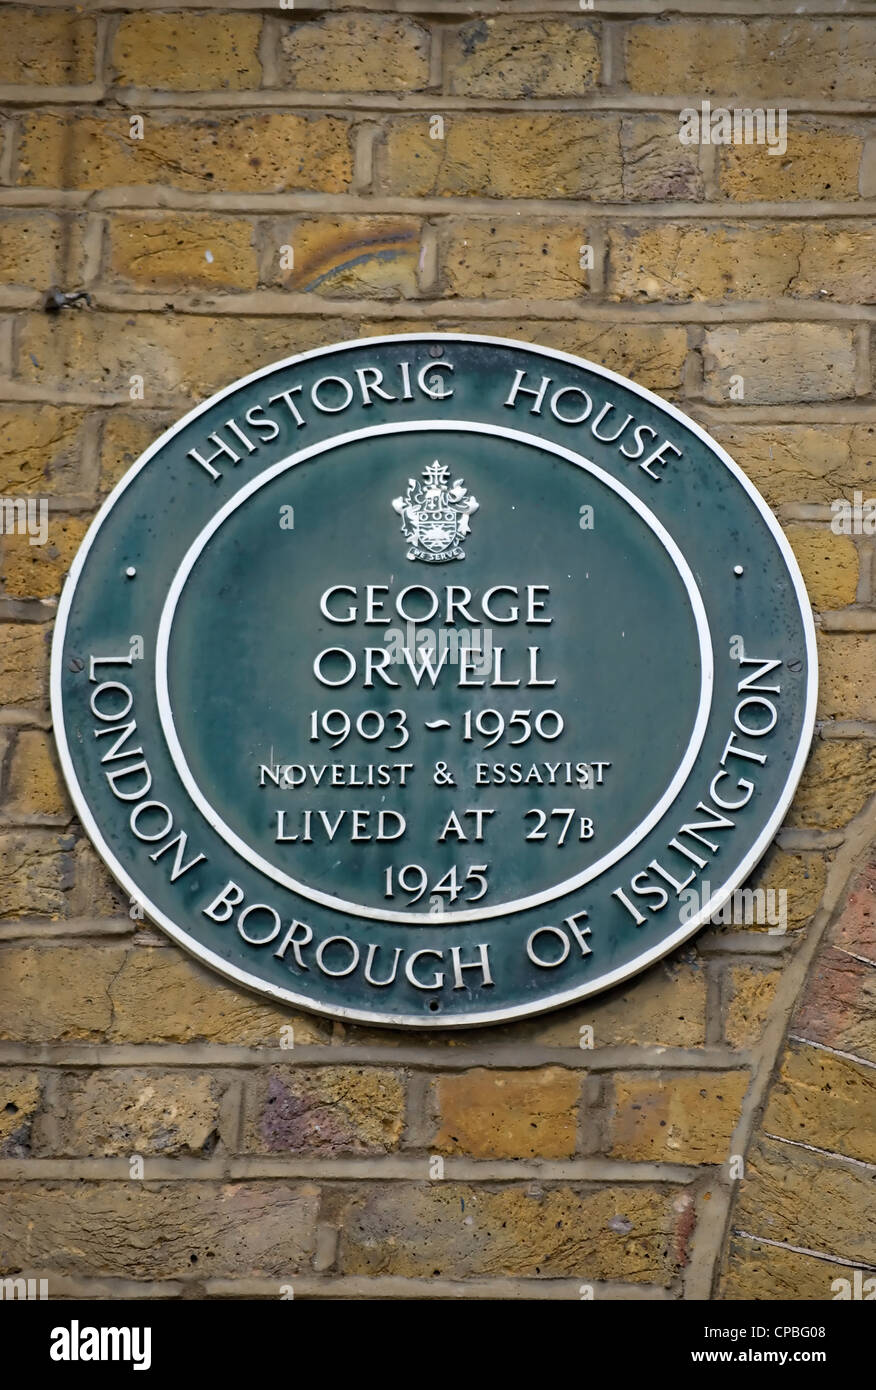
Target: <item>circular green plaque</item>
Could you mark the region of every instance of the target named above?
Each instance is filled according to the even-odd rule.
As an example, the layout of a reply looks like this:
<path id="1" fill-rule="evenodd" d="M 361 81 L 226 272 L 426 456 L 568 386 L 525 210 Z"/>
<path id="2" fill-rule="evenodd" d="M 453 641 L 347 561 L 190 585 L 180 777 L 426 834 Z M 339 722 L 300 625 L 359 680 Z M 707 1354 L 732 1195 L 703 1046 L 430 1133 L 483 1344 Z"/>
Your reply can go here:
<path id="1" fill-rule="evenodd" d="M 813 625 L 802 580 L 779 526 L 754 488 L 722 449 L 677 409 L 615 374 L 568 355 L 507 340 L 430 333 L 358 341 L 290 358 L 230 386 L 160 437 L 121 481 L 87 533 L 61 600 L 53 652 L 52 707 L 61 759 L 79 816 L 109 868 L 145 913 L 209 966 L 276 999 L 345 1019 L 422 1027 L 474 1025 L 539 1012 L 608 988 L 658 959 L 712 918 L 752 869 L 777 830 L 801 772 L 813 727 L 816 680 Z"/>

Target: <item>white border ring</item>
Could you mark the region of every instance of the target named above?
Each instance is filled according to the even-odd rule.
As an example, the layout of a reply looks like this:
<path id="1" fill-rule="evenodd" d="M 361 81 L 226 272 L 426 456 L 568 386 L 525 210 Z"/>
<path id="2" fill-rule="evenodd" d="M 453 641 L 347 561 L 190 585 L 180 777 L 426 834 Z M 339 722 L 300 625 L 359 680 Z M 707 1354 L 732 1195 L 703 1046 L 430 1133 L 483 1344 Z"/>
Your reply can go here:
<path id="1" fill-rule="evenodd" d="M 737 885 L 747 878 L 771 844 L 791 802 L 808 757 L 815 724 L 818 683 L 816 632 L 809 599 L 796 558 L 777 520 L 751 481 L 719 443 L 680 409 L 635 382 L 585 358 L 511 338 L 440 332 L 424 328 L 423 332 L 352 339 L 288 356 L 233 382 L 189 411 L 145 451 L 103 502 L 74 559 L 58 605 L 51 657 L 51 712 L 61 767 L 77 814 L 85 831 L 120 885 L 175 942 L 220 975 L 267 998 L 323 1016 L 352 1022 L 436 1030 L 461 1029 L 534 1016 L 595 995 L 631 979 L 687 941 L 721 909 Z M 63 661 L 67 627 L 77 585 L 95 539 L 121 495 L 166 445 L 192 422 L 247 384 L 309 360 L 386 343 L 471 343 L 528 353 L 553 362 L 562 362 L 630 391 L 690 432 L 731 475 L 753 505 L 781 555 L 792 583 L 804 634 L 807 677 L 804 711 L 796 750 L 784 786 L 756 840 L 697 912 L 659 942 L 613 969 L 588 979 L 585 983 L 512 1006 L 473 1013 L 422 1015 L 381 1013 L 323 1001 L 273 983 L 235 965 L 187 932 L 145 895 L 105 839 L 78 780 L 72 761 L 64 718 Z"/>
<path id="2" fill-rule="evenodd" d="M 171 758 L 190 798 L 213 829 L 245 861 L 282 886 L 328 908 L 375 920 L 418 925 L 448 925 L 505 916 L 550 902 L 585 885 L 623 857 L 653 829 L 683 789 L 701 747 L 708 726 L 714 683 L 713 651 L 705 607 L 689 565 L 675 541 L 655 515 L 628 488 L 591 461 L 567 448 L 521 431 L 476 422 L 432 420 L 392 423 L 351 431 L 305 449 L 271 466 L 242 487 L 211 519 L 190 546 L 172 580 L 161 616 L 157 635 L 155 680 L 159 715 Z M 387 910 L 344 900 L 300 882 L 263 857 L 225 822 L 202 791 L 189 766 L 175 725 L 168 681 L 168 656 L 173 620 L 185 583 L 203 550 L 227 519 L 257 491 L 299 464 L 344 445 L 380 435 L 435 431 L 464 432 L 502 437 L 555 455 L 591 474 L 621 498 L 651 529 L 672 560 L 686 589 L 696 623 L 701 675 L 697 712 L 684 756 L 661 798 L 627 836 L 590 867 L 537 894 L 479 909 L 430 914 Z"/>

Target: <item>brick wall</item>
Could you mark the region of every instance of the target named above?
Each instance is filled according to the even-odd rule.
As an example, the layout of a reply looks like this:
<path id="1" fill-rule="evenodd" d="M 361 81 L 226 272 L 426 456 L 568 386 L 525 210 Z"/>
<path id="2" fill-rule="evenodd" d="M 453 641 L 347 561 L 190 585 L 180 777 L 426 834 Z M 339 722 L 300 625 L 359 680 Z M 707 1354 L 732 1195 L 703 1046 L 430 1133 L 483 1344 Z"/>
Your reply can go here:
<path id="1" fill-rule="evenodd" d="M 876 617 L 871 536 L 832 533 L 830 501 L 873 488 L 876 417 L 870 343 L 876 293 L 876 116 L 867 113 L 876 59 L 876 16 L 864 1 L 678 0 L 670 16 L 634 0 L 604 0 L 586 14 L 571 0 L 361 0 L 308 7 L 198 0 L 197 9 L 103 0 L 81 6 L 4 7 L 0 22 L 0 494 L 49 498 L 49 544 L 0 536 L 0 839 L 0 1272 L 49 1277 L 51 1296 L 172 1295 L 351 1295 L 578 1298 L 584 1283 L 599 1297 L 829 1299 L 831 1281 L 876 1264 L 872 1187 L 874 1097 Z M 46 688 L 51 621 L 65 570 L 101 498 L 159 431 L 212 390 L 297 349 L 424 325 L 524 338 L 590 357 L 677 402 L 735 455 L 786 525 L 817 611 L 823 681 L 817 739 L 800 791 L 752 886 L 788 890 L 788 932 L 746 923 L 717 926 L 622 989 L 538 1020 L 448 1037 L 343 1027 L 272 1007 L 206 972 L 128 910 L 71 814 L 51 744 Z M 787 108 L 787 150 L 680 143 L 678 112 L 703 100 Z M 42 307 L 50 285 L 91 297 L 53 312 Z"/>

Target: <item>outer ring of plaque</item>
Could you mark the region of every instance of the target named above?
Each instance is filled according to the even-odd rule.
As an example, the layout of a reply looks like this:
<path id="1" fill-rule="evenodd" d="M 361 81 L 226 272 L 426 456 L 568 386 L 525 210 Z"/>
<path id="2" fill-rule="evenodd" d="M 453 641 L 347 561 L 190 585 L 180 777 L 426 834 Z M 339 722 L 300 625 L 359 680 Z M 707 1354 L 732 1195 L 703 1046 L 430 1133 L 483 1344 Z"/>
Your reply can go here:
<path id="1" fill-rule="evenodd" d="M 632 380 L 581 357 L 517 340 L 489 336 L 428 332 L 352 339 L 287 357 L 235 381 L 194 408 L 152 444 L 122 478 L 100 508 L 73 561 L 59 603 L 52 646 L 50 688 L 51 714 L 61 767 L 77 814 L 92 842 L 117 881 L 140 904 L 150 919 L 186 950 L 221 975 L 264 996 L 324 1016 L 389 1027 L 398 1026 L 428 1029 L 468 1028 L 537 1015 L 601 992 L 638 974 L 688 940 L 721 909 L 739 883 L 745 880 L 768 849 L 792 800 L 807 759 L 814 729 L 818 684 L 816 636 L 809 598 L 796 559 L 777 521 L 753 484 L 723 448 L 682 411 Z M 392 1015 L 325 1004 L 274 985 L 237 968 L 197 942 L 148 899 L 106 843 L 76 777 L 66 736 L 62 690 L 62 662 L 67 623 L 77 584 L 94 538 L 121 494 L 146 465 L 177 433 L 221 400 L 254 381 L 300 362 L 371 345 L 417 341 L 476 343 L 525 351 L 554 361 L 563 361 L 617 384 L 655 406 L 697 437 L 732 475 L 756 507 L 781 554 L 794 587 L 805 639 L 807 666 L 806 702 L 798 744 L 785 785 L 763 830 L 729 879 L 716 888 L 699 912 L 649 950 L 580 987 L 557 992 L 521 1006 L 453 1016 Z"/>

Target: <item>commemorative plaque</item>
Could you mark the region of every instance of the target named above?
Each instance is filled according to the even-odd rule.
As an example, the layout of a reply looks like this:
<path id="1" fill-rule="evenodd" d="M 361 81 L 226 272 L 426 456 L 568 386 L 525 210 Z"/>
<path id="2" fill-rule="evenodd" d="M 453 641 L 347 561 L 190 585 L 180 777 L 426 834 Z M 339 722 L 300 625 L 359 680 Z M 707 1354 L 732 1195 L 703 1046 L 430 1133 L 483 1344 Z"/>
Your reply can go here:
<path id="1" fill-rule="evenodd" d="M 109 868 L 144 913 L 208 966 L 275 999 L 348 1020 L 428 1027 L 475 1025 L 540 1012 L 615 985 L 665 954 L 712 917 L 765 851 L 793 794 L 811 738 L 816 680 L 812 618 L 800 574 L 778 525 L 748 479 L 712 439 L 672 406 L 615 374 L 568 355 L 506 340 L 429 333 L 352 342 L 290 358 L 241 380 L 193 411 L 142 455 L 102 508 L 77 555 L 60 606 L 53 652 L 52 703 L 60 755 L 79 816 Z"/>

